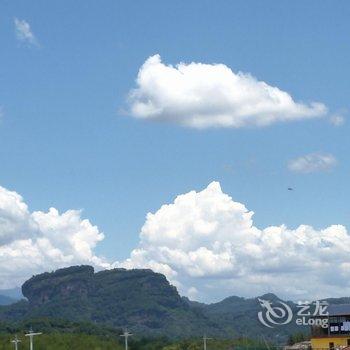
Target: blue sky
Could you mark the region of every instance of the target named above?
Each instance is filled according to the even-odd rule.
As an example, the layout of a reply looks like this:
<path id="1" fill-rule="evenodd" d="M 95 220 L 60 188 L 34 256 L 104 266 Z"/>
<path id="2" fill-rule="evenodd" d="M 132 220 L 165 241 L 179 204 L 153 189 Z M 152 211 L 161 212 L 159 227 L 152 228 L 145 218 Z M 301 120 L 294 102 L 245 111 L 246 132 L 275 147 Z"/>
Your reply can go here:
<path id="1" fill-rule="evenodd" d="M 223 191 L 255 212 L 254 222 L 257 227 L 286 224 L 290 229 L 305 223 L 319 229 L 334 224 L 350 225 L 348 176 L 350 169 L 349 155 L 349 123 L 336 127 L 323 118 L 275 124 L 264 127 L 193 129 L 174 124 L 135 119 L 126 115 L 128 91 L 136 86 L 135 81 L 138 71 L 147 58 L 159 53 L 166 65 L 184 62 L 223 63 L 234 71 L 243 71 L 292 95 L 295 101 L 324 103 L 332 113 L 339 113 L 346 119 L 349 106 L 350 72 L 348 64 L 350 60 L 350 4 L 346 1 L 191 1 L 181 2 L 147 1 L 73 1 L 2 1 L 0 15 L 1 64 L 0 69 L 0 103 L 3 111 L 0 124 L 0 185 L 23 196 L 31 211 L 56 208 L 61 212 L 72 208 L 83 209 L 83 215 L 105 233 L 105 238 L 96 248 L 97 253 L 113 260 L 125 260 L 139 242 L 139 233 L 148 212 L 156 212 L 164 203 L 171 203 L 177 195 L 193 190 L 201 190 L 214 180 L 220 182 Z M 291 172 L 287 166 L 289 160 L 311 153 L 331 153 L 337 160 L 336 166 L 328 171 L 318 171 L 306 174 Z M 14 18 L 27 21 L 37 40 L 34 44 L 18 40 L 15 33 Z"/>

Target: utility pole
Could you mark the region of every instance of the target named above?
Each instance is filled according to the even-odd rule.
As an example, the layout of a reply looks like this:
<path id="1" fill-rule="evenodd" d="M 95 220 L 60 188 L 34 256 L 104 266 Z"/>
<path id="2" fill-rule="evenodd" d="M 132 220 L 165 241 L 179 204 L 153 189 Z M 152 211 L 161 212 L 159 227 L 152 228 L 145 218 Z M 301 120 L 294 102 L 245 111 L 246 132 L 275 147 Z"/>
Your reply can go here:
<path id="1" fill-rule="evenodd" d="M 206 350 L 207 350 L 207 340 L 209 340 L 213 338 L 208 338 L 205 334 L 203 337 L 203 349 Z"/>
<path id="2" fill-rule="evenodd" d="M 34 333 L 32 329 L 26 334 L 24 335 L 27 337 L 29 337 L 30 341 L 30 350 L 33 350 L 34 349 L 33 344 L 33 339 L 34 337 L 42 334 L 43 333 Z"/>
<path id="3" fill-rule="evenodd" d="M 17 335 L 15 335 L 15 338 L 10 342 L 14 344 L 15 350 L 18 350 L 18 344 L 22 341 L 18 339 Z"/>
<path id="4" fill-rule="evenodd" d="M 125 350 L 128 350 L 128 338 L 133 335 L 126 330 L 128 329 L 125 329 L 124 333 L 121 335 L 119 336 L 124 337 L 125 341 Z"/>

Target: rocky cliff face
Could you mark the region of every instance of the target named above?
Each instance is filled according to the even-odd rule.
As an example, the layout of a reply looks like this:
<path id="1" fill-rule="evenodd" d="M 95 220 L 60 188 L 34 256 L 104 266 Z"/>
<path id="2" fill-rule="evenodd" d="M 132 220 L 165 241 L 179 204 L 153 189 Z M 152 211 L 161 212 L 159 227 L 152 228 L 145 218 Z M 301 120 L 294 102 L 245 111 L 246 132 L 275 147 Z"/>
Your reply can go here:
<path id="1" fill-rule="evenodd" d="M 164 276 L 147 269 L 137 269 L 133 270 L 119 269 L 107 270 L 95 273 L 91 266 L 75 266 L 35 276 L 28 280 L 22 287 L 22 293 L 28 299 L 29 303 L 32 307 L 38 307 L 55 302 L 63 302 L 72 299 L 76 299 L 83 300 L 88 299 L 92 302 L 100 303 L 101 302 L 127 303 L 128 301 L 136 305 L 154 302 L 157 304 L 172 308 L 177 307 L 187 307 L 179 295 L 175 287 L 171 286 Z"/>
<path id="2" fill-rule="evenodd" d="M 80 298 L 86 298 L 93 286 L 94 270 L 91 266 L 76 266 L 63 269 L 61 269 L 51 273 L 46 273 L 39 275 L 33 277 L 23 284 L 22 288 L 22 292 L 32 306 L 40 306 L 45 303 L 62 300 L 69 299 L 73 297 Z"/>

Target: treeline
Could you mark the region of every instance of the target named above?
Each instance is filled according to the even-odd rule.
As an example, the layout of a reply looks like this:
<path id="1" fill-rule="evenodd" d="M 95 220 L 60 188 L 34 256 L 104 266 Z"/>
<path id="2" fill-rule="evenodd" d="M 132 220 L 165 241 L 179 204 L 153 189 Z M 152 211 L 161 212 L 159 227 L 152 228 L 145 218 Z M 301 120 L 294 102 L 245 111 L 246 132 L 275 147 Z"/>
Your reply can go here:
<path id="1" fill-rule="evenodd" d="M 11 341 L 17 335 L 21 341 L 19 349 L 25 349 L 29 347 L 29 339 L 23 335 L 31 329 L 35 332 L 39 331 L 43 334 L 34 338 L 35 350 L 113 350 L 120 350 L 124 349 L 124 339 L 120 336 L 124 330 L 107 326 L 103 326 L 88 322 L 74 322 L 61 319 L 38 318 L 16 323 L 8 323 L 0 322 L 0 350 L 15 349 Z M 147 338 L 134 334 L 129 340 L 129 350 L 199 350 L 203 349 L 203 340 L 199 338 L 183 339 L 181 340 L 172 338 L 160 337 Z M 263 339 L 258 340 L 246 338 L 239 338 L 235 339 L 207 339 L 207 350 L 271 350 L 275 347 Z M 299 340 L 300 334 L 294 337 Z"/>
<path id="2" fill-rule="evenodd" d="M 73 322 L 62 319 L 40 318 L 36 318 L 17 322 L 0 322 L 0 334 L 8 334 L 12 335 L 27 332 L 31 329 L 42 332 L 46 334 L 58 333 L 61 334 L 84 334 L 107 338 L 117 338 L 122 332 L 122 330 L 117 328 L 111 327 L 104 325 L 100 325 L 89 322 Z"/>
<path id="3" fill-rule="evenodd" d="M 104 339 L 98 336 L 83 334 L 61 334 L 58 333 L 54 334 L 45 334 L 35 337 L 34 341 L 35 347 L 34 345 L 35 350 L 88 350 L 86 349 L 95 350 L 122 350 L 123 347 L 120 343 L 113 339 Z M 14 346 L 10 341 L 14 338 L 8 334 L 6 335 L 0 335 L 0 350 L 13 350 Z M 22 341 L 19 346 L 19 349 L 29 349 L 29 339 L 20 333 L 19 337 Z"/>
<path id="4" fill-rule="evenodd" d="M 124 350 L 123 340 L 109 338 L 104 338 L 96 335 L 80 334 L 54 333 L 49 334 L 45 334 L 35 337 L 34 341 L 34 345 L 35 350 L 110 350 Z M 129 350 L 199 350 L 203 349 L 203 342 L 199 339 L 194 339 L 178 341 L 172 341 L 166 338 L 148 339 L 145 338 L 137 340 L 130 340 Z M 207 350 L 229 350 L 233 349 L 238 350 L 272 350 L 263 344 L 255 344 L 256 346 L 240 344 L 235 340 L 208 340 Z M 0 336 L 0 350 L 13 350 L 15 346 L 10 342 L 13 338 L 13 334 L 4 334 Z M 19 334 L 19 338 L 23 341 L 19 344 L 19 349 L 25 349 L 29 347 L 29 340 L 23 334 Z"/>

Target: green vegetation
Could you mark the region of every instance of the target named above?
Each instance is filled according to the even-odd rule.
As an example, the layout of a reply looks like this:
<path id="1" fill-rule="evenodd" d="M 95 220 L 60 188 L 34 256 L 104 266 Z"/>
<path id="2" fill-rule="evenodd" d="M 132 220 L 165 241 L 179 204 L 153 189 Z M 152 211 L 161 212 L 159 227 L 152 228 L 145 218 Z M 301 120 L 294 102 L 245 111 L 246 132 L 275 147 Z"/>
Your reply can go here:
<path id="1" fill-rule="evenodd" d="M 290 335 L 288 339 L 288 345 L 293 345 L 293 344 L 305 341 L 310 340 L 310 335 L 302 332 L 297 332 L 297 333 Z"/>
<path id="2" fill-rule="evenodd" d="M 219 340 L 213 339 L 207 341 L 207 349 L 210 350 L 257 350 L 270 350 L 274 347 L 270 344 L 266 344 L 263 342 L 245 338 L 238 338 L 240 339 L 228 340 Z M 185 340 L 165 346 L 162 350 L 203 350 L 203 342 L 200 338 L 196 340 Z"/>
<path id="3" fill-rule="evenodd" d="M 0 334 L 16 334 L 25 332 L 32 328 L 35 330 L 39 330 L 46 334 L 81 334 L 92 335 L 105 338 L 111 338 L 115 337 L 119 340 L 118 336 L 122 333 L 121 329 L 99 325 L 88 322 L 74 322 L 58 319 L 38 318 L 40 319 L 34 319 L 23 321 L 16 323 L 0 322 Z"/>
<path id="4" fill-rule="evenodd" d="M 111 334 L 115 334 L 115 330 L 126 327 L 139 336 L 157 337 L 158 341 L 165 335 L 171 339 L 201 337 L 204 333 L 219 339 L 230 339 L 242 337 L 261 339 L 262 334 L 266 340 L 285 345 L 289 336 L 298 332 L 308 333 L 308 327 L 298 327 L 294 321 L 276 329 L 264 327 L 256 318 L 261 307 L 257 298 L 248 299 L 237 297 L 229 297 L 220 302 L 207 305 L 182 298 L 174 287 L 169 284 L 164 275 L 148 270 L 137 269 L 133 270 L 117 269 L 103 271 L 95 273 L 91 266 L 75 266 L 35 276 L 26 282 L 22 288 L 24 296 L 28 299 L 6 306 L 0 306 L 0 321 L 6 322 L 9 332 L 13 327 L 32 326 L 47 333 L 53 330 L 66 333 L 74 332 L 106 337 L 108 328 Z M 262 299 L 279 301 L 275 295 L 268 294 L 261 297 Z M 295 311 L 295 304 L 289 303 L 290 307 Z M 163 339 L 162 347 L 173 345 L 165 344 Z M 57 321 L 57 319 L 68 320 L 70 322 Z M 32 322 L 39 322 L 36 327 Z"/>
<path id="5" fill-rule="evenodd" d="M 215 335 L 224 335 L 218 326 L 207 318 L 202 311 L 191 307 L 178 293 L 175 287 L 171 286 L 164 275 L 148 270 L 134 270 L 116 269 L 94 273 L 93 268 L 89 266 L 75 266 L 50 273 L 46 273 L 33 277 L 24 284 L 22 290 L 28 301 L 22 301 L 9 306 L 0 306 L 0 320 L 12 322 L 41 318 L 58 318 L 79 322 L 87 321 L 116 328 L 129 327 L 136 333 L 151 336 L 161 336 L 165 334 L 170 337 L 182 336 L 187 337 L 205 333 L 215 333 Z"/>
<path id="6" fill-rule="evenodd" d="M 42 318 L 18 323 L 8 323 L 0 322 L 0 350 L 14 349 L 10 341 L 16 334 L 22 341 L 20 348 L 28 348 L 28 339 L 23 335 L 32 327 L 34 331 L 39 331 L 44 334 L 35 338 L 35 350 L 65 350 L 69 349 L 80 350 L 107 350 L 111 349 L 120 350 L 124 349 L 123 339 L 120 336 L 123 330 L 115 328 L 103 326 L 87 322 L 73 322 L 62 320 L 56 320 L 46 318 Z M 203 348 L 203 341 L 200 337 L 185 339 L 172 339 L 165 337 L 143 337 L 135 333 L 129 340 L 129 350 L 199 350 Z M 207 344 L 207 350 L 272 350 L 272 344 L 268 344 L 261 339 L 257 340 L 245 338 L 239 338 L 235 339 L 208 339 Z"/>
<path id="7" fill-rule="evenodd" d="M 53 333 L 44 334 L 35 338 L 35 349 L 38 350 L 103 350 L 124 350 L 123 340 L 119 339 L 118 334 L 107 336 L 96 335 L 81 333 L 65 333 L 51 332 Z M 157 338 L 143 338 L 134 340 L 130 340 L 129 350 L 200 350 L 204 347 L 201 339 L 192 339 L 177 341 L 172 341 L 163 337 Z M 208 341 L 207 350 L 229 350 L 233 349 L 238 350 L 271 350 L 271 346 L 264 343 L 248 339 L 222 340 L 217 340 L 213 339 Z M 14 345 L 10 342 L 13 338 L 15 334 L 1 334 L 0 332 L 0 350 L 12 350 Z M 20 348 L 28 348 L 29 341 L 24 336 L 24 332 L 18 332 L 18 336 L 22 341 Z"/>
<path id="8" fill-rule="evenodd" d="M 113 339 L 103 339 L 99 337 L 91 335 L 81 334 L 44 334 L 35 338 L 35 350 L 72 350 L 70 349 L 79 350 L 121 350 L 123 349 L 122 345 Z M 13 350 L 14 346 L 9 341 L 14 338 L 8 334 L 6 335 L 0 335 L 0 350 Z M 18 349 L 29 347 L 29 340 L 20 333 L 19 337 L 22 341 L 22 342 Z"/>

